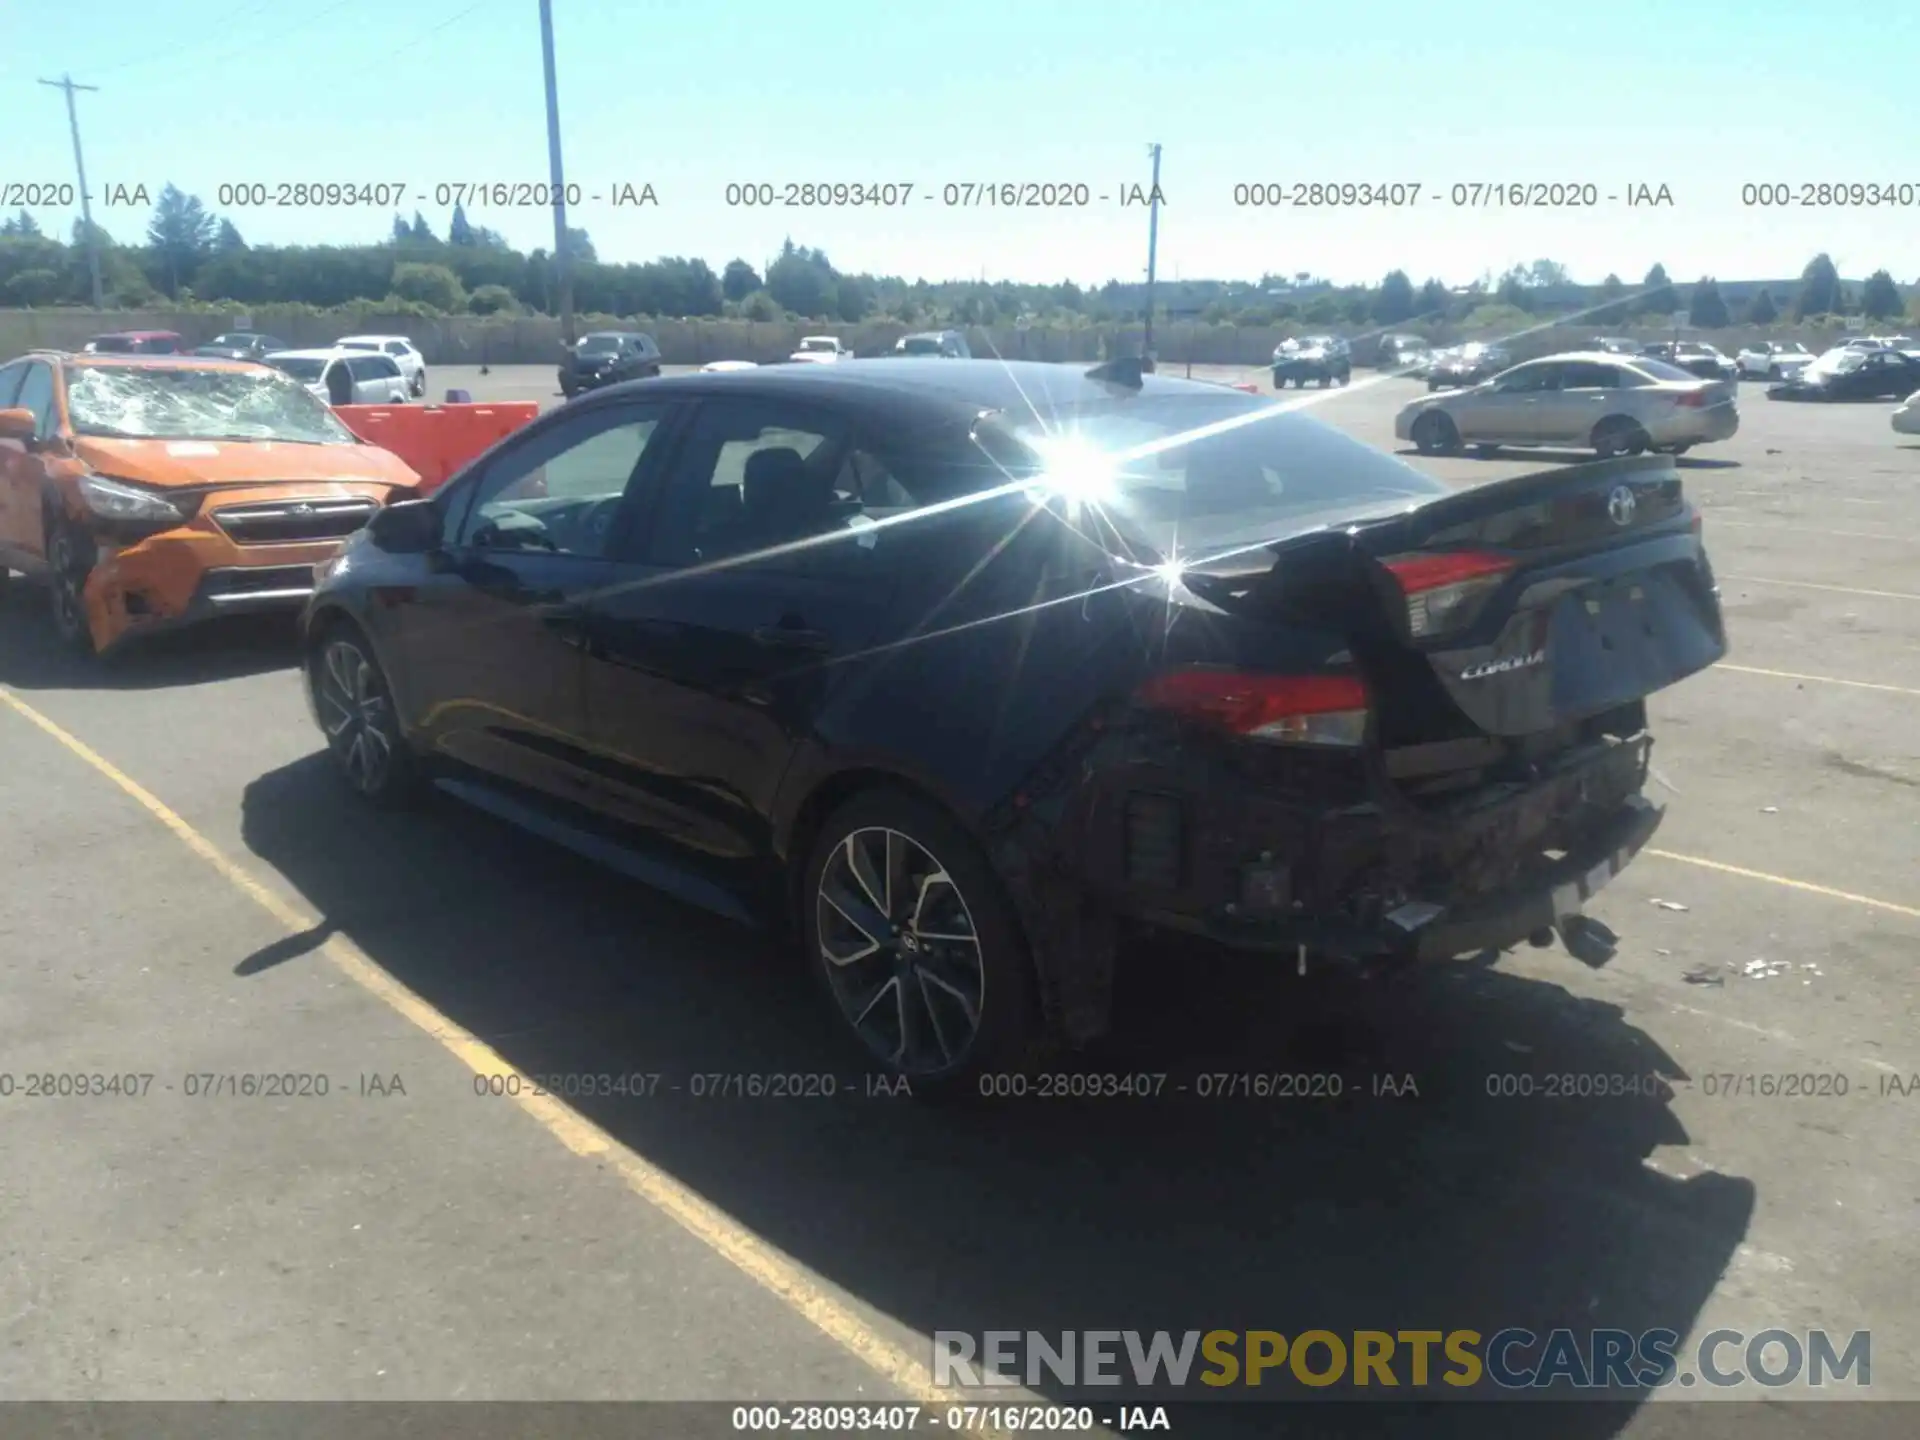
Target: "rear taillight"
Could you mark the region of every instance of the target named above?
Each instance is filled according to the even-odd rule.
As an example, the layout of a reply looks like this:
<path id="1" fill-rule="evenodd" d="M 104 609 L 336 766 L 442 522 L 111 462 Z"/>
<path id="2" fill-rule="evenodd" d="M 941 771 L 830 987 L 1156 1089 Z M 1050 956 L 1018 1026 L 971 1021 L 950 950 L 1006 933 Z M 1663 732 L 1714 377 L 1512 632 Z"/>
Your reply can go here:
<path id="1" fill-rule="evenodd" d="M 1679 406 L 1690 408 L 1701 408 L 1705 406 L 1707 401 L 1707 394 L 1705 390 L 1692 390 L 1675 394 L 1674 403 Z"/>
<path id="2" fill-rule="evenodd" d="M 1288 676 L 1195 667 L 1164 672 L 1147 682 L 1137 696 L 1142 703 L 1244 738 L 1287 744 L 1355 747 L 1364 742 L 1369 712 L 1368 693 L 1359 678 L 1349 675 Z"/>
<path id="3" fill-rule="evenodd" d="M 1406 600 L 1409 631 L 1415 639 L 1443 634 L 1467 624 L 1478 604 L 1511 574 L 1516 563 L 1505 557 L 1487 552 L 1456 552 L 1412 553 L 1387 558 L 1383 564 L 1398 584 Z"/>

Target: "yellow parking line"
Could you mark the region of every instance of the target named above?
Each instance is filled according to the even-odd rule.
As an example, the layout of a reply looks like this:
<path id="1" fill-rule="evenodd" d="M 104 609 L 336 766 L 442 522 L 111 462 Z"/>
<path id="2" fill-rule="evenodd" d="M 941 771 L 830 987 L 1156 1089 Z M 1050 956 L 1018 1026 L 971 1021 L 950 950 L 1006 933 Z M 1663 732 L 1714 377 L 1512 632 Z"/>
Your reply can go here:
<path id="1" fill-rule="evenodd" d="M 1876 598 L 1887 598 L 1901 600 L 1920 601 L 1920 594 L 1905 592 L 1890 592 L 1772 578 L 1743 575 L 1722 575 L 1720 579 L 1759 584 L 1799 588 Z"/>
<path id="2" fill-rule="evenodd" d="M 1920 697 L 1920 689 L 1911 688 L 1881 683 L 1774 670 L 1723 662 L 1719 662 L 1713 669 L 1796 681 L 1863 689 Z"/>
<path id="3" fill-rule="evenodd" d="M 1647 847 L 1642 853 L 1664 859 L 1823 896 L 1920 920 L 1920 909 L 1876 898 L 1840 890 L 1811 882 L 1797 880 L 1694 856 Z"/>
<path id="4" fill-rule="evenodd" d="M 674 1178 L 550 1096 L 523 1093 L 511 1098 L 575 1155 L 592 1158 L 617 1172 L 629 1188 L 679 1223 L 696 1238 L 906 1394 L 926 1404 L 950 1403 L 955 1394 L 934 1385 L 923 1362 L 873 1329 L 801 1266 Z M 123 791 L 229 883 L 295 935 L 315 928 L 319 917 L 303 914 L 242 869 L 168 806 L 91 748 L 1 686 L 0 700 Z M 346 975 L 430 1036 L 479 1076 L 514 1072 L 513 1064 L 382 970 L 352 942 L 333 935 L 320 947 Z"/>

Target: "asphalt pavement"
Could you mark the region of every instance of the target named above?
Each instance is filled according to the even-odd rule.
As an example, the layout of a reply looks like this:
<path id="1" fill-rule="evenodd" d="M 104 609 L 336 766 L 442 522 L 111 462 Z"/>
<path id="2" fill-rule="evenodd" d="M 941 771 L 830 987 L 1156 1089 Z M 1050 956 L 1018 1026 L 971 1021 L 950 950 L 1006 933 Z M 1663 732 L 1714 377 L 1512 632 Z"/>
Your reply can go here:
<path id="1" fill-rule="evenodd" d="M 1488 969 L 1452 965 L 1387 990 L 1173 945 L 1135 958 L 1123 976 L 1118 1033 L 1076 1069 L 1174 1077 L 1161 1097 L 936 1110 L 872 1092 L 779 948 L 446 802 L 405 816 L 368 815 L 335 786 L 300 698 L 285 626 L 249 622 L 179 635 L 98 669 L 59 655 L 36 596 L 15 594 L 0 612 L 0 1079 L 0 1317 L 0 1397 L 58 1399 L 770 1399 L 924 1397 L 933 1330 L 1549 1328 L 1871 1330 L 1876 1398 L 1920 1398 L 1920 1033 L 1920 443 L 1890 432 L 1886 405 L 1785 406 L 1746 385 L 1740 435 L 1681 461 L 1720 577 L 1733 645 L 1727 662 L 1654 698 L 1654 795 L 1670 812 L 1653 845 L 1591 907 L 1622 939 L 1617 959 L 1592 972 L 1559 951 L 1520 951 Z M 1392 450 L 1392 414 L 1420 387 L 1361 373 L 1352 388 L 1304 398 L 1326 420 Z M 1198 1075 L 1282 1070 L 1340 1075 L 1337 1100 L 1198 1100 Z M 1718 1435 L 1722 1421 L 1659 1404 L 1565 1421 L 1564 1435 Z M 550 369 L 434 370 L 433 390 L 557 403 Z M 483 1092 L 501 1074 L 621 1078 L 621 1093 L 512 1098 Z M 1416 459 L 1448 482 L 1474 484 L 1569 456 Z M 716 1096 L 745 1075 L 832 1076 L 831 1098 Z M 1652 1076 L 1671 1096 L 1547 1096 L 1557 1076 Z M 28 1096 L 29 1076 L 133 1077 L 107 1094 Z M 1829 1077 L 1799 1096 L 1760 1076 Z M 1218 1433 L 1281 1433 L 1222 1413 Z"/>

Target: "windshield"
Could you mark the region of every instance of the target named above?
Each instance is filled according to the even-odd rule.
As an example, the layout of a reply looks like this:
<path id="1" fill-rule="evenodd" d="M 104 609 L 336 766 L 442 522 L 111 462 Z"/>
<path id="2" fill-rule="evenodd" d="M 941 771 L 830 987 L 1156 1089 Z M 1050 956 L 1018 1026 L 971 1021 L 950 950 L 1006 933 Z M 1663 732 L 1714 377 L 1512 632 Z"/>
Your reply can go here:
<path id="1" fill-rule="evenodd" d="M 248 348 L 252 343 L 255 337 L 245 333 L 233 333 L 216 336 L 209 344 L 213 346 L 232 348 Z"/>
<path id="2" fill-rule="evenodd" d="M 1305 414 L 1250 400 L 1182 395 L 1096 405 L 1015 427 L 1014 432 L 1041 462 L 1037 476 L 1047 487 L 1083 501 L 1137 552 L 1144 548 L 1156 562 L 1175 557 L 1193 561 L 1367 514 L 1385 513 L 1450 492 L 1447 486 Z"/>
<path id="3" fill-rule="evenodd" d="M 833 351 L 838 343 L 830 339 L 803 339 L 799 348 L 803 351 Z"/>
<path id="4" fill-rule="evenodd" d="M 360 351 L 376 351 L 380 349 L 380 342 L 369 340 L 344 339 L 338 342 L 338 348 Z"/>
<path id="5" fill-rule="evenodd" d="M 68 407 L 75 433 L 89 436 L 133 438 L 274 440 L 300 443 L 355 444 L 353 435 L 303 387 L 268 371 L 227 369 L 75 367 L 68 381 Z"/>
<path id="6" fill-rule="evenodd" d="M 589 335 L 582 340 L 578 347 L 579 352 L 587 354 L 607 353 L 617 351 L 620 346 L 619 336 L 610 335 Z"/>
<path id="7" fill-rule="evenodd" d="M 1847 373 L 1859 368 L 1866 363 L 1866 352 L 1840 348 L 1828 351 L 1806 367 L 1807 373 L 1819 375 Z"/>
<path id="8" fill-rule="evenodd" d="M 320 380 L 327 362 L 320 359 L 304 357 L 269 357 L 268 364 L 302 382 L 316 382 Z"/>
<path id="9" fill-rule="evenodd" d="M 917 337 L 903 340 L 899 347 L 902 353 L 917 355 L 938 354 L 940 350 L 939 340 L 928 337 Z"/>

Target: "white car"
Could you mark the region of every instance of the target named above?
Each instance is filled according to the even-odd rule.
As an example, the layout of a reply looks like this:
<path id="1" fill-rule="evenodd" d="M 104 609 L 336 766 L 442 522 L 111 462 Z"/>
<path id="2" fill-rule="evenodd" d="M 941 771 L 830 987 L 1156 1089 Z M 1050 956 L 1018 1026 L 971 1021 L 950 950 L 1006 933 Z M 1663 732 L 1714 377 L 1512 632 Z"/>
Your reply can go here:
<path id="1" fill-rule="evenodd" d="M 789 358 L 794 362 L 831 363 L 853 358 L 853 351 L 835 336 L 808 336 L 801 339 L 800 346 Z"/>
<path id="2" fill-rule="evenodd" d="M 264 357 L 264 362 L 302 382 L 311 393 L 328 405 L 359 404 L 405 404 L 411 397 L 411 385 L 392 356 L 379 352 L 356 349 L 309 349 L 275 352 Z"/>
<path id="3" fill-rule="evenodd" d="M 1757 378 L 1780 379 L 1789 378 L 1817 358 L 1802 345 L 1794 343 L 1760 342 L 1739 351 L 1736 360 L 1736 367 L 1741 378 Z"/>
<path id="4" fill-rule="evenodd" d="M 1916 391 L 1892 412 L 1891 427 L 1898 433 L 1920 436 L 1920 391 Z"/>
<path id="5" fill-rule="evenodd" d="M 353 335 L 337 339 L 334 349 L 377 351 L 392 357 L 403 375 L 408 381 L 410 394 L 416 397 L 424 396 L 427 386 L 427 371 L 424 356 L 408 337 L 392 335 Z"/>
<path id="6" fill-rule="evenodd" d="M 757 368 L 757 362 L 738 360 L 717 360 L 704 364 L 701 368 L 702 373 L 724 373 Z"/>

